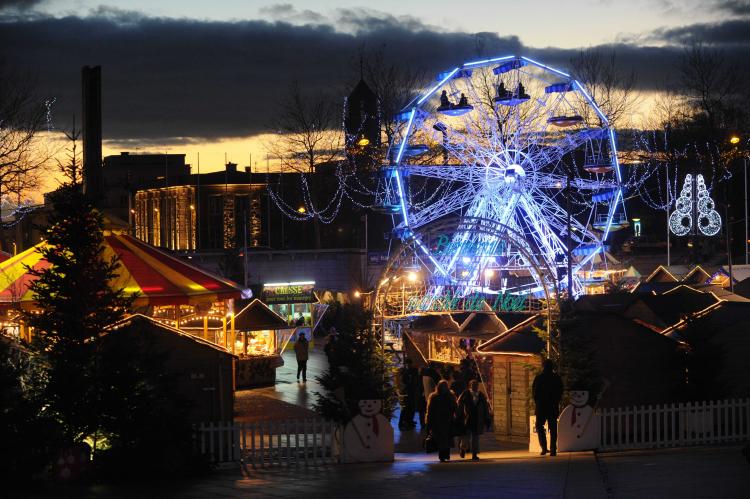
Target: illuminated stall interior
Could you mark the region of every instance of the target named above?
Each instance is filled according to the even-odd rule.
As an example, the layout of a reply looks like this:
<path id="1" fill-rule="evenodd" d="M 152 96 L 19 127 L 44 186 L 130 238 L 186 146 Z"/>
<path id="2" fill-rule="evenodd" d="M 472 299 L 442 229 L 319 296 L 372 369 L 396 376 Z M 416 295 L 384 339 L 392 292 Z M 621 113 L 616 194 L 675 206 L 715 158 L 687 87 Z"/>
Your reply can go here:
<path id="1" fill-rule="evenodd" d="M 403 331 L 406 335 L 405 348 L 409 354 L 410 348 L 414 348 L 423 361 L 435 361 L 447 363 L 458 363 L 461 359 L 455 359 L 452 343 L 448 339 L 458 333 L 460 326 L 448 313 L 440 315 L 425 315 L 415 317 L 408 328 Z M 413 353 L 409 356 L 414 357 Z"/>
<path id="2" fill-rule="evenodd" d="M 419 317 L 414 320 L 411 328 L 407 333 L 414 344 L 420 343 L 427 346 L 425 360 L 449 364 L 459 364 L 470 352 L 474 352 L 479 346 L 507 330 L 505 324 L 491 311 L 483 312 L 459 313 L 448 315 Z"/>
<path id="3" fill-rule="evenodd" d="M 255 299 L 242 309 L 236 316 L 235 322 L 236 334 L 233 351 L 239 356 L 236 378 L 236 388 L 249 388 L 274 385 L 275 379 L 275 369 L 283 364 L 281 353 L 293 334 L 295 328 L 288 325 L 286 321 L 258 299 Z"/>
<path id="4" fill-rule="evenodd" d="M 263 286 L 262 299 L 267 306 L 290 326 L 305 327 L 312 331 L 317 325 L 328 306 L 320 302 L 314 288 L 315 281 L 297 281 L 292 282 L 265 283 Z"/>

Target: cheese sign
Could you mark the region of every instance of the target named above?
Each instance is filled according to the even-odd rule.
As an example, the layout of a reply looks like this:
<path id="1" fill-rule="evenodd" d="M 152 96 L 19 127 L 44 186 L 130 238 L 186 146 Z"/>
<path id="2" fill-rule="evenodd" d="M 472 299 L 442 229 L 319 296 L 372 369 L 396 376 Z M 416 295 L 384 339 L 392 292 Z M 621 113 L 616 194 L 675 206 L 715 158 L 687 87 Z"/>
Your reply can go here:
<path id="1" fill-rule="evenodd" d="M 272 285 L 264 285 L 263 292 L 263 301 L 267 304 L 284 304 L 307 303 L 313 303 L 317 301 L 314 296 L 313 289 L 315 284 L 300 284 L 288 283 L 290 284 Z"/>

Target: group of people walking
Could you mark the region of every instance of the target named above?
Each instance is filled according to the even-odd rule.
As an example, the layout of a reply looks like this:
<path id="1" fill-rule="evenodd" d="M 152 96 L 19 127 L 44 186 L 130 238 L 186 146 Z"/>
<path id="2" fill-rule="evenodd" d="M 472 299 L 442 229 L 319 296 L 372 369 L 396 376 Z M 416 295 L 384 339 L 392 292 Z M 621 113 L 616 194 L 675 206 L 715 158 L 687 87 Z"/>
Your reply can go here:
<path id="1" fill-rule="evenodd" d="M 428 432 L 427 441 L 433 440 L 431 444 L 437 449 L 439 460 L 444 463 L 450 460 L 450 450 L 454 445 L 454 437 L 459 437 L 459 454 L 463 459 L 470 450 L 473 460 L 479 460 L 479 437 L 485 430 L 490 428 L 492 419 L 489 404 L 484 393 L 479 390 L 479 382 L 474 379 L 469 382 L 468 388 L 457 398 L 446 380 L 439 381 L 435 390 L 428 398 L 425 427 Z"/>
<path id="2" fill-rule="evenodd" d="M 400 429 L 407 430 L 415 428 L 414 416 L 417 412 L 420 417 L 420 427 L 427 431 L 426 444 L 429 450 L 437 450 L 440 462 L 450 461 L 450 450 L 455 444 L 454 439 L 458 437 L 459 454 L 463 459 L 469 451 L 474 461 L 479 459 L 479 436 L 490 427 L 492 419 L 489 404 L 486 396 L 479 388 L 478 374 L 472 358 L 468 357 L 458 371 L 449 369 L 441 374 L 436 364 L 430 363 L 419 372 L 414 366 L 410 358 L 405 359 L 401 374 L 402 410 L 399 422 Z"/>
<path id="3" fill-rule="evenodd" d="M 480 379 L 473 359 L 469 355 L 462 363 L 458 371 L 450 369 L 441 373 L 435 363 L 430 363 L 419 372 L 409 358 L 405 359 L 400 378 L 402 405 L 399 426 L 402 431 L 415 428 L 414 416 L 418 413 L 421 428 L 426 430 L 425 447 L 428 452 L 437 450 L 440 462 L 450 461 L 450 452 L 457 436 L 459 455 L 463 458 L 470 452 L 473 460 L 479 460 L 479 436 L 490 428 L 493 420 L 490 405 L 485 393 L 480 390 Z M 555 364 L 550 360 L 544 360 L 542 372 L 533 380 L 532 391 L 536 412 L 536 430 L 543 455 L 555 456 L 557 452 L 557 421 L 563 390 L 562 380 L 555 370 Z M 549 446 L 546 438 L 545 423 L 549 430 L 550 437 Z"/>

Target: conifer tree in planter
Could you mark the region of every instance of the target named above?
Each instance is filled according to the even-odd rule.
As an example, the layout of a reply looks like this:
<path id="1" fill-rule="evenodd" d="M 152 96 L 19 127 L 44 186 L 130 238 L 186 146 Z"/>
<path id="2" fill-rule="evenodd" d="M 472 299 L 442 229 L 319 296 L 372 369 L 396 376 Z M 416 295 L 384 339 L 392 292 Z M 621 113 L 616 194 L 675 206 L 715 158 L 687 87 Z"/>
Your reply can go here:
<path id="1" fill-rule="evenodd" d="M 376 398 L 383 401 L 383 413 L 389 420 L 393 413 L 397 399 L 395 388 L 393 384 L 393 368 L 390 357 L 382 348 L 381 339 L 371 328 L 372 314 L 358 305 L 348 304 L 331 304 L 325 327 L 335 327 L 337 332 L 336 346 L 330 357 L 330 366 L 317 379 L 325 389 L 325 393 L 318 393 L 315 408 L 317 412 L 328 419 L 344 423 L 357 414 L 358 400 Z"/>
<path id="2" fill-rule="evenodd" d="M 560 321 L 560 364 L 557 370 L 561 376 L 566 391 L 575 390 L 588 390 L 593 404 L 603 392 L 604 381 L 596 364 L 596 354 L 586 337 L 581 335 L 576 328 L 577 322 L 574 314 L 570 314 Z"/>

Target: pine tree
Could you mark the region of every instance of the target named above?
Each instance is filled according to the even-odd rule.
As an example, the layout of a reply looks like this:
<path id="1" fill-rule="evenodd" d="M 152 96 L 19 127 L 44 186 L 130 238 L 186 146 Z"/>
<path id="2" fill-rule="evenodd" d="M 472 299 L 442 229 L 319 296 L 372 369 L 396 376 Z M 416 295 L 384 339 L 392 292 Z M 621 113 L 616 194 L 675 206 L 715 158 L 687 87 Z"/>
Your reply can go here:
<path id="1" fill-rule="evenodd" d="M 34 348 L 45 357 L 48 368 L 48 380 L 43 392 L 50 412 L 62 424 L 64 441 L 71 444 L 83 441 L 88 438 L 97 441 L 101 408 L 100 399 L 103 388 L 97 381 L 100 339 L 106 326 L 120 320 L 131 306 L 133 297 L 126 297 L 122 290 L 112 289 L 108 284 L 117 276 L 118 262 L 116 258 L 106 259 L 103 254 L 103 218 L 75 184 L 59 188 L 51 198 L 53 208 L 46 233 L 46 243 L 39 250 L 50 266 L 42 270 L 29 269 L 30 274 L 39 278 L 29 286 L 34 294 L 38 312 L 26 312 L 26 321 L 35 331 Z"/>
<path id="2" fill-rule="evenodd" d="M 560 360 L 559 373 L 563 379 L 563 383 L 566 390 L 588 390 L 590 394 L 590 399 L 593 403 L 602 393 L 604 382 L 596 363 L 596 353 L 591 345 L 590 340 L 582 329 L 580 324 L 573 314 L 560 322 Z"/>
<path id="3" fill-rule="evenodd" d="M 0 478 L 6 486 L 8 483 L 26 486 L 32 475 L 45 467 L 52 457 L 51 449 L 55 448 L 59 434 L 59 428 L 55 421 L 46 414 L 42 392 L 46 382 L 46 369 L 39 357 L 12 340 L 0 334 L 0 443 Z"/>
<path id="4" fill-rule="evenodd" d="M 315 408 L 320 414 L 329 419 L 341 422 L 346 422 L 357 413 L 357 402 L 362 399 L 379 399 L 383 401 L 383 413 L 388 419 L 392 416 L 397 400 L 395 388 L 392 381 L 394 370 L 390 357 L 384 350 L 377 335 L 371 329 L 372 314 L 360 306 L 348 304 L 334 304 L 328 324 L 337 328 L 338 337 L 335 348 L 330 356 L 331 364 L 325 372 L 317 378 L 326 391 L 322 394 L 318 393 Z"/>

